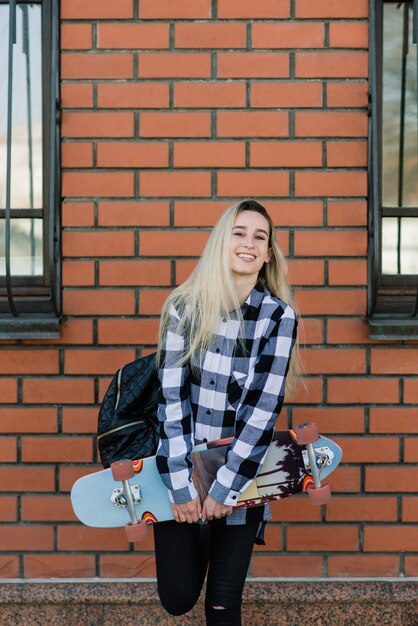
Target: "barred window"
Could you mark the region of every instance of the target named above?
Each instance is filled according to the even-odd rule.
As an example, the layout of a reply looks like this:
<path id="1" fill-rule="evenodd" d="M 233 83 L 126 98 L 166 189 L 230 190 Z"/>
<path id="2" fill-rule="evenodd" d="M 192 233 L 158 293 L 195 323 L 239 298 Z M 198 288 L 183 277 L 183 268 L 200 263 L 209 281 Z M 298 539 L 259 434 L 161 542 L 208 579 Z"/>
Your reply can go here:
<path id="1" fill-rule="evenodd" d="M 59 336 L 60 294 L 60 240 L 59 218 L 60 188 L 58 97 L 59 93 L 58 58 L 58 2 L 54 0 L 43 0 L 36 2 L 0 1 L 0 83 L 3 87 L 0 93 L 0 338 L 55 337 Z"/>

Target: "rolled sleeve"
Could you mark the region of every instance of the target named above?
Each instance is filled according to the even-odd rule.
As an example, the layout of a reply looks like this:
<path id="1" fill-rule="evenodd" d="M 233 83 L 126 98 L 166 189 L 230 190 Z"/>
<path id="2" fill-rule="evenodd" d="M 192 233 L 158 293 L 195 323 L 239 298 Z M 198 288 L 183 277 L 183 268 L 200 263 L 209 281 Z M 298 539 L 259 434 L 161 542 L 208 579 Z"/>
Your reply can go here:
<path id="1" fill-rule="evenodd" d="M 236 413 L 236 428 L 235 437 L 228 454 L 226 463 L 219 470 L 209 492 L 214 499 L 223 504 L 232 505 L 236 504 L 239 496 L 257 475 L 261 468 L 271 442 L 275 425 L 284 400 L 285 385 L 292 349 L 296 339 L 297 321 L 293 310 L 287 305 L 281 317 L 275 324 L 270 335 L 261 350 L 247 378 Z"/>

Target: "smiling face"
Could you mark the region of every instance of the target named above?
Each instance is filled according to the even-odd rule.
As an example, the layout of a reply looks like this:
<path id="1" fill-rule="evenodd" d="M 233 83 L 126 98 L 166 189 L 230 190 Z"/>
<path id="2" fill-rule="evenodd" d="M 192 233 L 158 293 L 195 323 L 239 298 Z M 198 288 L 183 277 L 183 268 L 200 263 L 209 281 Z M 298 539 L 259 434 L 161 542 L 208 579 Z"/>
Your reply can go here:
<path id="1" fill-rule="evenodd" d="M 270 229 L 268 221 L 258 212 L 246 210 L 239 212 L 233 225 L 230 242 L 230 252 L 229 257 L 231 270 L 234 277 L 246 277 L 256 283 L 260 269 L 263 267 L 264 263 L 269 263 L 271 256 L 271 248 L 269 247 Z"/>

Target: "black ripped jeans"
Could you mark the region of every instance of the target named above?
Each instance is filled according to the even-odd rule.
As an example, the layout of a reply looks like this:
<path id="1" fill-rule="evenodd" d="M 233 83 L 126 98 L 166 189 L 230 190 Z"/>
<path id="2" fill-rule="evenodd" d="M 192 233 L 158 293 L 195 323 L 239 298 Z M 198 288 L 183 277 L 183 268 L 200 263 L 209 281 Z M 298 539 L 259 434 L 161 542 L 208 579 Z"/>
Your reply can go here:
<path id="1" fill-rule="evenodd" d="M 199 598 L 208 565 L 209 565 L 205 606 L 207 626 L 241 626 L 241 597 L 259 523 L 243 525 L 192 524 L 169 521 L 154 525 L 154 530 L 158 591 L 162 605 L 171 615 L 181 615 L 191 610 Z M 213 607 L 225 607 L 217 610 Z"/>

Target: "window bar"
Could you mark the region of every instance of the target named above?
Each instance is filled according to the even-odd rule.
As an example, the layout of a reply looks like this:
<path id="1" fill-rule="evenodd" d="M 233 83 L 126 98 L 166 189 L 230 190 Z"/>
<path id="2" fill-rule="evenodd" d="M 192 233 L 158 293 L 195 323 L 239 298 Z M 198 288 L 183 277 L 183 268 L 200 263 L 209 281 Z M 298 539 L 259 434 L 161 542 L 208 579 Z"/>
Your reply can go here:
<path id="1" fill-rule="evenodd" d="M 11 176 L 12 123 L 12 108 L 13 100 L 12 96 L 13 82 L 13 46 L 16 42 L 16 0 L 10 0 L 9 7 L 9 30 L 8 53 L 8 82 L 7 105 L 7 142 L 6 165 L 6 192 L 5 215 L 5 259 L 6 281 L 7 297 L 10 310 L 14 317 L 19 315 L 15 306 L 13 298 L 10 262 L 10 230 Z"/>
<path id="2" fill-rule="evenodd" d="M 58 141 L 54 139 L 56 131 L 58 108 L 58 88 L 57 84 L 58 62 L 58 8 L 56 0 L 53 0 L 51 8 L 51 61 L 50 74 L 51 78 L 50 89 L 50 132 L 49 195 L 49 254 L 50 264 L 49 263 L 51 299 L 55 314 L 59 317 L 59 310 L 55 278 L 55 274 L 57 263 L 57 244 L 56 205 L 57 201 L 56 194 L 56 179 L 54 173 L 59 152 Z"/>
<path id="3" fill-rule="evenodd" d="M 401 73 L 401 89 L 400 112 L 399 147 L 398 176 L 398 207 L 403 206 L 403 191 L 404 169 L 404 153 L 406 96 L 406 78 L 407 60 L 409 49 L 408 41 L 409 37 L 409 3 L 405 2 L 403 8 L 403 33 L 402 50 Z M 402 232 L 400 216 L 397 220 L 397 273 L 401 274 L 401 238 Z"/>

